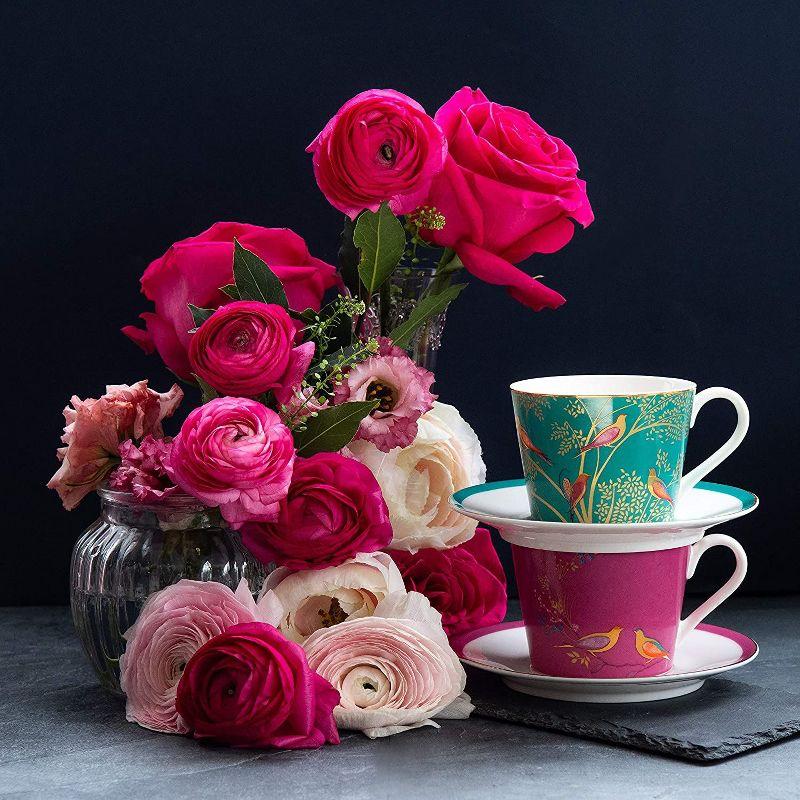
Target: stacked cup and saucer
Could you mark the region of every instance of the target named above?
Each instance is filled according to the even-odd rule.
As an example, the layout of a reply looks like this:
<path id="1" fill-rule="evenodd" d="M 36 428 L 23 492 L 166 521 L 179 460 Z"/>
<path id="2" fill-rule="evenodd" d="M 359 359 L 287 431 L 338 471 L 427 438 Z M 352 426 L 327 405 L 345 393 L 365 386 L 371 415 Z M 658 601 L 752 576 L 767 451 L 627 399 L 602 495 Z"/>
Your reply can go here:
<path id="1" fill-rule="evenodd" d="M 495 528 L 511 546 L 523 620 L 472 631 L 455 641 L 455 648 L 464 663 L 500 675 L 509 688 L 551 699 L 588 702 L 631 702 L 657 700 L 687 694 L 700 688 L 706 678 L 746 665 L 758 655 L 757 643 L 741 633 L 701 622 L 738 588 L 746 574 L 747 560 L 742 546 L 731 537 L 707 530 L 755 510 L 759 499 L 745 490 L 701 480 L 742 442 L 749 424 L 748 408 L 739 394 L 718 386 L 697 393 L 694 382 L 653 376 L 579 375 L 522 380 L 510 386 L 525 478 L 464 488 L 450 498 L 454 509 Z M 739 417 L 734 433 L 714 454 L 684 476 L 683 465 L 688 435 L 702 405 L 718 397 L 732 402 Z M 716 546 L 731 549 L 737 564 L 728 581 L 687 616 L 681 619 L 685 589 L 703 553 Z"/>

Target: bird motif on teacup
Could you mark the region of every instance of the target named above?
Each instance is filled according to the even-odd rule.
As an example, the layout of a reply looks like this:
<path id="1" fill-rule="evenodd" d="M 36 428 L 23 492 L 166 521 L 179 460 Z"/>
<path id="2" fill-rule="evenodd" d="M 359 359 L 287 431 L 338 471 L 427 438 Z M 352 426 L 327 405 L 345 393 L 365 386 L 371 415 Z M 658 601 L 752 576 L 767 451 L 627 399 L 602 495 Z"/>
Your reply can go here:
<path id="1" fill-rule="evenodd" d="M 659 659 L 670 659 L 669 651 L 656 639 L 645 635 L 642 629 L 638 628 L 634 630 L 635 636 L 635 644 L 637 652 L 649 662 Z"/>
<path id="2" fill-rule="evenodd" d="M 573 644 L 568 644 L 556 645 L 554 647 L 579 649 L 591 654 L 595 655 L 609 651 L 617 644 L 622 628 L 618 625 L 606 632 L 586 634 L 579 639 Z"/>
<path id="3" fill-rule="evenodd" d="M 579 449 L 578 456 L 593 449 L 597 449 L 604 446 L 609 446 L 615 443 L 625 434 L 627 425 L 626 424 L 627 414 L 619 414 L 613 423 L 604 428 L 590 441 Z"/>

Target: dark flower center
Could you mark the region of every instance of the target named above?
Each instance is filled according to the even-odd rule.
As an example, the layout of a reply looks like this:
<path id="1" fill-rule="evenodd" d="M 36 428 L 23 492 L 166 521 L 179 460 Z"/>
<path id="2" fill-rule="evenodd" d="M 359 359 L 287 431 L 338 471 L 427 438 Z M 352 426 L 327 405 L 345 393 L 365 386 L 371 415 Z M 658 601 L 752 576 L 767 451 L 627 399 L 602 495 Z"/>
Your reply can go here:
<path id="1" fill-rule="evenodd" d="M 230 345 L 232 349 L 243 351 L 248 347 L 250 340 L 250 333 L 245 329 L 240 329 L 233 334 L 230 339 Z"/>
<path id="2" fill-rule="evenodd" d="M 376 687 L 371 683 L 367 681 L 366 680 L 363 684 L 363 688 L 370 691 L 377 691 L 377 687 Z"/>
<path id="3" fill-rule="evenodd" d="M 368 385 L 366 393 L 366 400 L 371 401 L 378 400 L 377 411 L 386 412 L 390 411 L 394 408 L 396 401 L 395 393 L 392 387 L 377 380 Z"/>
<path id="4" fill-rule="evenodd" d="M 321 619 L 323 627 L 328 628 L 347 620 L 347 615 L 341 607 L 337 598 L 332 598 L 328 611 L 326 612 L 320 609 L 318 613 Z"/>
<path id="5" fill-rule="evenodd" d="M 389 142 L 384 142 L 379 149 L 379 156 L 385 163 L 390 164 L 394 163 L 396 156 L 393 145 Z"/>

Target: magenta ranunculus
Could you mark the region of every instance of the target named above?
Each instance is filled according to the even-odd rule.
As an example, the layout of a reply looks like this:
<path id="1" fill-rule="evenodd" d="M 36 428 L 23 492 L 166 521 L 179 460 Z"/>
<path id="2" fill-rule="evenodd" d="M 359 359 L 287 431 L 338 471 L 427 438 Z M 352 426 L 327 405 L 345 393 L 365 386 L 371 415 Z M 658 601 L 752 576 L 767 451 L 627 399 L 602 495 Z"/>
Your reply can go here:
<path id="1" fill-rule="evenodd" d="M 370 441 L 382 452 L 388 452 L 394 448 L 407 446 L 413 442 L 417 434 L 419 418 L 433 407 L 436 396 L 429 391 L 435 379 L 433 373 L 415 364 L 406 353 L 382 340 L 380 353 L 354 365 L 335 388 L 334 404 L 352 401 L 379 400 L 379 405 L 361 423 L 355 438 Z"/>
<path id="2" fill-rule="evenodd" d="M 310 341 L 295 347 L 296 328 L 289 314 L 281 306 L 253 301 L 235 301 L 222 306 L 200 326 L 191 339 L 189 354 L 192 371 L 214 388 L 225 394 L 252 397 L 271 391 L 279 403 L 289 403 L 295 391 L 300 385 L 314 355 L 315 345 Z"/>
<path id="3" fill-rule="evenodd" d="M 357 95 L 343 105 L 306 150 L 312 153 L 315 176 L 321 190 L 331 205 L 354 219 L 364 209 L 376 211 L 382 201 L 387 201 L 394 214 L 405 214 L 414 210 L 425 200 L 433 177 L 441 171 L 447 150 L 447 144 L 441 130 L 416 101 L 394 90 L 368 90 Z"/>
<path id="4" fill-rule="evenodd" d="M 441 613 L 443 626 L 449 636 L 500 622 L 504 619 L 507 607 L 506 580 L 504 571 L 493 545 L 489 531 L 479 527 L 472 538 L 459 546 L 445 550 L 426 548 L 413 553 L 395 550 L 388 551 L 402 573 L 407 590 L 420 592 L 428 598 L 435 609 Z"/>
<path id="5" fill-rule="evenodd" d="M 48 482 L 47 487 L 57 491 L 66 509 L 71 510 L 90 492 L 100 485 L 120 460 L 120 443 L 128 439 L 139 440 L 150 433 L 159 438 L 163 436 L 162 420 L 172 415 L 183 398 L 183 392 L 176 383 L 166 394 L 149 389 L 147 380 L 141 380 L 132 385 L 108 385 L 105 393 L 100 399 L 88 398 L 84 401 L 73 395 L 71 402 L 63 411 L 66 423 L 61 440 L 65 446 L 56 450 L 61 466 Z"/>
<path id="6" fill-rule="evenodd" d="M 339 737 L 332 711 L 339 702 L 339 694 L 328 682 L 309 667 L 303 648 L 287 639 L 271 625 L 251 622 L 234 626 L 204 644 L 189 660 L 178 684 L 176 708 L 195 738 L 217 741 L 238 747 L 260 748 L 269 747 L 285 749 L 316 748 L 326 743 L 339 744 Z"/>
<path id="7" fill-rule="evenodd" d="M 296 459 L 289 495 L 281 504 L 278 519 L 273 522 L 244 525 L 243 540 L 247 548 L 264 563 L 274 561 L 291 569 L 320 569 L 341 563 L 359 553 L 368 553 L 383 549 L 391 542 L 392 534 L 387 507 L 378 484 L 370 470 L 355 460 L 337 453 L 323 452 L 309 457 Z"/>
<path id="8" fill-rule="evenodd" d="M 257 401 L 235 397 L 216 398 L 190 413 L 174 440 L 168 467 L 172 478 L 182 489 L 210 506 L 219 506 L 223 517 L 235 528 L 249 520 L 271 520 L 277 517 L 280 502 L 285 498 L 291 479 L 295 455 L 292 435 L 276 413 Z"/>
<path id="9" fill-rule="evenodd" d="M 149 354 L 156 349 L 168 368 L 185 380 L 191 380 L 191 370 L 187 354 L 190 338 L 189 330 L 195 327 L 187 304 L 214 309 L 230 300 L 219 288 L 233 282 L 233 239 L 265 261 L 281 281 L 291 308 L 300 312 L 310 307 L 319 310 L 326 290 L 340 283 L 335 267 L 311 256 L 303 238 L 287 228 L 268 228 L 236 222 L 218 222 L 202 233 L 173 244 L 162 257 L 151 262 L 141 278 L 142 293 L 155 304 L 155 311 L 140 314 L 146 325 L 145 330 L 132 326 L 123 327 L 123 332 Z"/>
<path id="10" fill-rule="evenodd" d="M 212 581 L 203 582 L 184 579 L 151 595 L 145 603 L 134 625 L 125 633 L 126 649 L 120 660 L 121 687 L 127 697 L 126 718 L 156 732 L 187 733 L 189 729 L 176 710 L 176 691 L 182 673 L 193 654 L 208 640 L 240 622 L 276 622 L 271 610 L 256 606 L 246 580 L 241 581 L 235 593 L 225 585 Z"/>
<path id="11" fill-rule="evenodd" d="M 137 446 L 130 438 L 119 445 L 120 465 L 110 474 L 109 485 L 112 489 L 132 493 L 139 502 L 154 502 L 180 492 L 180 488 L 171 480 L 166 468 L 172 448 L 172 437 L 156 438 L 148 434 Z"/>
<path id="12" fill-rule="evenodd" d="M 526 112 L 489 101 L 481 91 L 464 87 L 440 108 L 434 117 L 448 139 L 448 156 L 443 170 L 434 181 L 426 202 L 444 214 L 447 222 L 442 230 L 426 232 L 426 236 L 437 244 L 453 247 L 468 270 L 477 277 L 489 283 L 506 286 L 513 297 L 533 309 L 556 308 L 564 302 L 564 297 L 513 266 L 535 253 L 551 253 L 561 249 L 571 239 L 574 229 L 573 220 L 586 227 L 595 219 L 587 197 L 585 181 L 577 178 L 578 164 L 572 150 L 561 140 L 546 133 Z"/>

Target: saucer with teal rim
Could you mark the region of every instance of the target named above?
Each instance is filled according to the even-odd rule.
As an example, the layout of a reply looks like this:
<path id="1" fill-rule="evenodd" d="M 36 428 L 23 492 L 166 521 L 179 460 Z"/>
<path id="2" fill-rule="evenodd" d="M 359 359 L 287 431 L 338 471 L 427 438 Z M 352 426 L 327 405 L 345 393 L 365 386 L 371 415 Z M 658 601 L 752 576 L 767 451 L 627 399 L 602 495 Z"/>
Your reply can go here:
<path id="1" fill-rule="evenodd" d="M 513 544 L 542 549 L 572 552 L 618 552 L 628 550 L 657 550 L 689 544 L 700 539 L 707 529 L 750 513 L 757 507 L 759 501 L 755 494 L 739 488 L 703 481 L 683 494 L 676 503 L 675 519 L 664 522 L 632 523 L 569 523 L 534 520 L 530 518 L 530 507 L 524 478 L 470 486 L 451 495 L 450 504 L 459 513 L 496 528 L 504 539 Z"/>

